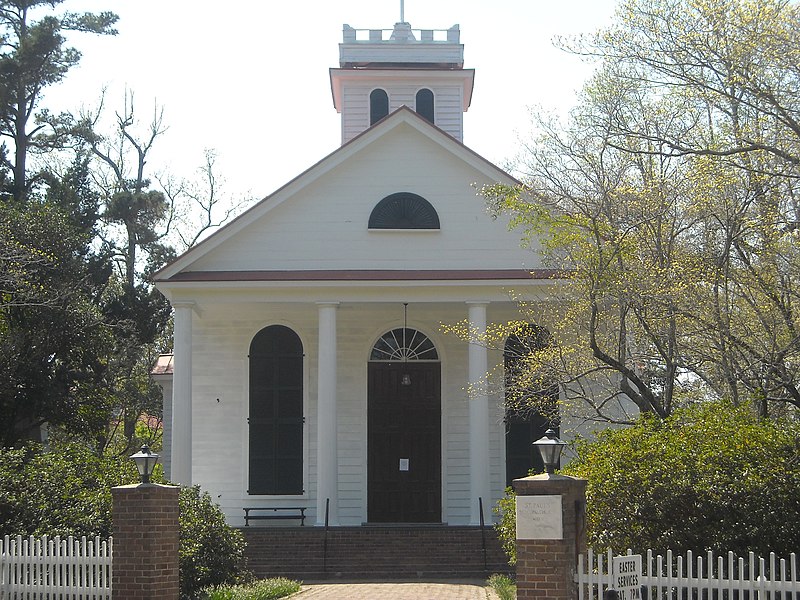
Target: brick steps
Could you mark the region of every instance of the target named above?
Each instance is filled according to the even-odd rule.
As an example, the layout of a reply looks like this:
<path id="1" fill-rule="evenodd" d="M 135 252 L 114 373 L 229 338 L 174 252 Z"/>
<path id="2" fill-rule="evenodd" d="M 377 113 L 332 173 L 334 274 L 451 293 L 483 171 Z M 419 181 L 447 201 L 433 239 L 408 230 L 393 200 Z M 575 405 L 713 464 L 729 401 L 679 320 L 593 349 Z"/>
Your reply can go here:
<path id="1" fill-rule="evenodd" d="M 331 578 L 352 579 L 419 579 L 482 578 L 496 572 L 507 573 L 510 569 L 495 533 L 490 527 L 484 530 L 486 545 L 486 564 L 484 560 L 481 531 L 479 527 L 426 526 L 422 527 L 389 527 L 375 526 L 330 528 L 326 537 L 324 527 L 253 527 L 241 528 L 248 543 L 247 552 L 249 568 L 259 577 L 284 576 L 308 581 Z"/>

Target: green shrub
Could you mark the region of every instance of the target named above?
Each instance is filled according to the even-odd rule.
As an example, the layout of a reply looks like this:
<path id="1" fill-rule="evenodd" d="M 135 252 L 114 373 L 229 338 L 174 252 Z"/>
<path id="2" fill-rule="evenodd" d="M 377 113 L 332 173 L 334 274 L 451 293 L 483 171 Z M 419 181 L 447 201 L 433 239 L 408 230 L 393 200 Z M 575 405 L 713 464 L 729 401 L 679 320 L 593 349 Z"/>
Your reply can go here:
<path id="1" fill-rule="evenodd" d="M 500 516 L 500 520 L 494 526 L 503 549 L 507 557 L 510 566 L 516 566 L 516 534 L 515 511 L 515 495 L 512 488 L 508 486 L 505 497 L 500 499 L 494 508 L 494 512 Z"/>
<path id="2" fill-rule="evenodd" d="M 65 443 L 56 445 L 48 452 L 39 444 L 32 444 L 20 449 L 0 449 L 0 535 L 40 536 L 44 534 L 66 536 L 109 537 L 112 530 L 111 507 L 111 487 L 133 483 L 139 480 L 135 465 L 125 457 L 98 456 L 82 444 Z"/>
<path id="3" fill-rule="evenodd" d="M 269 600 L 283 598 L 300 591 L 302 585 L 298 582 L 284 578 L 272 578 L 274 579 L 261 580 L 245 584 L 220 586 L 204 590 L 202 597 L 205 600 Z"/>
<path id="4" fill-rule="evenodd" d="M 500 600 L 516 600 L 516 586 L 514 581 L 509 577 L 505 575 L 493 574 L 488 581 L 489 586 L 494 590 Z"/>
<path id="5" fill-rule="evenodd" d="M 738 408 L 726 403 L 707 402 L 679 411 L 665 421 L 644 417 L 627 429 L 603 431 L 595 440 L 577 445 L 578 458 L 565 467 L 564 473 L 588 479 L 587 496 L 587 526 L 590 546 L 599 549 L 611 548 L 619 552 L 629 548 L 640 553 L 649 548 L 656 550 L 733 552 L 744 556 L 749 550 L 765 556 L 771 551 L 786 557 L 800 546 L 800 427 L 798 421 L 758 419 L 748 408 Z"/>
<path id="6" fill-rule="evenodd" d="M 180 508 L 180 535 L 179 558 L 181 597 L 186 600 L 196 598 L 203 588 L 239 583 L 247 576 L 244 555 L 245 543 L 242 533 L 227 524 L 223 513 L 207 492 L 201 492 L 199 486 L 181 489 L 179 500 Z"/>
<path id="7" fill-rule="evenodd" d="M 139 477 L 134 464 L 128 457 L 98 456 L 79 443 L 64 443 L 47 450 L 40 445 L 30 445 L 20 449 L 0 449 L 0 535 L 99 536 L 105 539 L 112 534 L 111 487 L 139 482 Z M 221 511 L 208 495 L 195 488 L 182 489 L 180 493 L 180 542 L 179 555 L 182 598 L 194 598 L 201 588 L 212 585 L 240 583 L 247 575 L 244 566 L 244 539 L 239 531 L 228 526 Z"/>

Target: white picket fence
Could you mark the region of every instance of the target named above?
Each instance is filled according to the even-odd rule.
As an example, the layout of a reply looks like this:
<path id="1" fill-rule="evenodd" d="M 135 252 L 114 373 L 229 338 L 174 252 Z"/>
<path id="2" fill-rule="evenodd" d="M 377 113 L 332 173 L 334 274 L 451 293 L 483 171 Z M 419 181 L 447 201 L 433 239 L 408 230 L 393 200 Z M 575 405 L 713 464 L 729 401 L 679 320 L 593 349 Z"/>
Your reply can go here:
<path id="1" fill-rule="evenodd" d="M 97 537 L 93 540 L 55 537 L 27 538 L 5 536 L 0 542 L 0 600 L 58 599 L 63 600 L 111 600 L 112 539 L 104 541 Z"/>
<path id="2" fill-rule="evenodd" d="M 793 552 L 788 559 L 778 559 L 772 552 L 767 560 L 750 553 L 747 558 L 737 557 L 730 551 L 726 556 L 714 557 L 711 551 L 705 557 L 688 552 L 685 557 L 667 551 L 666 556 L 654 555 L 650 549 L 642 558 L 642 585 L 646 587 L 648 600 L 693 600 L 794 600 L 800 597 L 800 583 L 797 557 Z M 579 555 L 578 568 L 575 579 L 579 586 L 579 600 L 602 600 L 604 591 L 612 587 L 612 576 L 611 569 L 613 553 L 610 549 L 606 554 L 595 554 L 590 550 L 586 555 Z"/>

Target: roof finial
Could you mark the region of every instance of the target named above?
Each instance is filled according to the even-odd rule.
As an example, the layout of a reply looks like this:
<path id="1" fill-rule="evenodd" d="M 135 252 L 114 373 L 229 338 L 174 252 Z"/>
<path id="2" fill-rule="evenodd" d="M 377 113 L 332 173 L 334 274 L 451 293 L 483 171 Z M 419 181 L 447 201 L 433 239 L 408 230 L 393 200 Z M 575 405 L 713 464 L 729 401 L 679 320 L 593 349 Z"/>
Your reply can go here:
<path id="1" fill-rule="evenodd" d="M 404 13 L 404 0 L 400 0 L 400 22 L 405 22 Z"/>

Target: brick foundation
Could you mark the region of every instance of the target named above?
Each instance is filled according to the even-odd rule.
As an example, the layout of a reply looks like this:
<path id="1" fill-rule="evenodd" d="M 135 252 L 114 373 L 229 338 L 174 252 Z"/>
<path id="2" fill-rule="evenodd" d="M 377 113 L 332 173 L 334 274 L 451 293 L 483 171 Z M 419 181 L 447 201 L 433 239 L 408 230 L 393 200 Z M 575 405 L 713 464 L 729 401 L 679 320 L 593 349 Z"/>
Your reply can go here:
<path id="1" fill-rule="evenodd" d="M 586 480 L 556 475 L 538 475 L 513 481 L 514 489 L 518 496 L 561 496 L 563 539 L 517 539 L 517 599 L 574 600 L 578 598 L 577 585 L 574 581 L 577 566 L 578 554 L 586 551 L 585 515 L 585 498 Z"/>
<path id="2" fill-rule="evenodd" d="M 178 487 L 150 484 L 112 487 L 113 511 L 113 534 L 114 538 L 112 578 L 112 600 L 177 600 L 179 596 L 178 548 L 179 538 L 179 526 Z"/>

